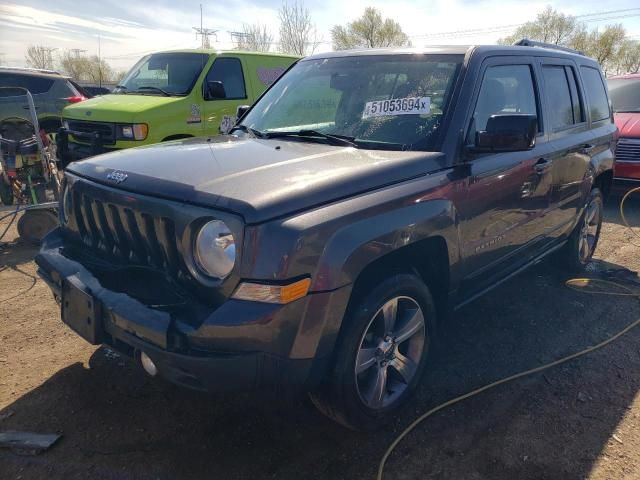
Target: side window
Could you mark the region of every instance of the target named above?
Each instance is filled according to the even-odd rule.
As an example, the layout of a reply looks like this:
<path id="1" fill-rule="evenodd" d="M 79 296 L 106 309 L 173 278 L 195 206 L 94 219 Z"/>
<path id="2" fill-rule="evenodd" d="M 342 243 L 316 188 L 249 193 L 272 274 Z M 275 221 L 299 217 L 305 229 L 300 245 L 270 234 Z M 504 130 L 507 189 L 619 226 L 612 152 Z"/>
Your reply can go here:
<path id="1" fill-rule="evenodd" d="M 574 107 L 569 81 L 565 67 L 560 65 L 546 65 L 542 68 L 545 85 L 545 92 L 548 103 L 550 116 L 549 120 L 551 129 L 555 131 L 570 127 L 581 120 L 574 118 Z"/>
<path id="2" fill-rule="evenodd" d="M 595 68 L 582 66 L 581 69 L 583 79 L 587 98 L 589 102 L 590 116 L 592 122 L 593 122 L 610 118 L 609 105 L 605 88 L 599 71 Z"/>
<path id="3" fill-rule="evenodd" d="M 246 98 L 246 94 L 244 77 L 240 60 L 238 58 L 222 57 L 215 60 L 206 77 L 206 81 L 222 81 L 225 91 L 226 99 L 242 99 Z"/>
<path id="4" fill-rule="evenodd" d="M 573 113 L 574 123 L 581 123 L 585 121 L 584 110 L 582 100 L 580 96 L 579 91 L 577 80 L 576 73 L 573 67 L 565 66 L 565 71 L 568 79 L 571 92 L 572 101 L 573 107 Z"/>
<path id="5" fill-rule="evenodd" d="M 475 131 L 482 131 L 486 129 L 487 122 L 491 115 L 498 114 L 532 114 L 538 116 L 536 104 L 536 98 L 531 69 L 530 65 L 504 65 L 500 66 L 493 66 L 486 69 L 482 83 L 473 118 L 474 118 Z M 538 117 L 538 124 L 540 127 L 540 121 Z"/>
<path id="6" fill-rule="evenodd" d="M 28 89 L 31 94 L 41 94 L 50 90 L 54 82 L 54 78 L 46 77 L 14 74 L 8 73 L 2 73 L 0 76 L 0 86 L 5 87 L 22 87 Z M 22 91 L 16 91 L 15 95 L 23 95 Z M 3 95 L 8 97 L 8 94 Z"/>

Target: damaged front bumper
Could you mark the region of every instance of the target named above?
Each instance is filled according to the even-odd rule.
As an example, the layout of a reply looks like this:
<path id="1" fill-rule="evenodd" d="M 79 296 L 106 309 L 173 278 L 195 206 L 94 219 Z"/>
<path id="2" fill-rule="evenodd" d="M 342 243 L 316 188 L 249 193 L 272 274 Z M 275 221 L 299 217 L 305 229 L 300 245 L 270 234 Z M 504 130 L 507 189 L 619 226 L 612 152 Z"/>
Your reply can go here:
<path id="1" fill-rule="evenodd" d="M 326 324 L 331 318 L 328 308 L 337 295 L 344 304 L 349 292 L 331 292 L 314 294 L 287 305 L 264 304 L 230 299 L 206 314 L 198 326 L 182 321 L 176 311 L 167 311 L 147 305 L 129 295 L 105 288 L 97 275 L 65 252 L 62 230 L 57 228 L 47 236 L 36 259 L 39 275 L 48 284 L 61 307 L 61 318 L 67 325 L 92 344 L 105 344 L 136 359 L 144 352 L 156 365 L 159 375 L 175 383 L 195 389 L 211 391 L 245 390 L 279 385 L 306 386 L 317 384 L 327 366 L 328 355 L 337 334 L 337 326 Z"/>

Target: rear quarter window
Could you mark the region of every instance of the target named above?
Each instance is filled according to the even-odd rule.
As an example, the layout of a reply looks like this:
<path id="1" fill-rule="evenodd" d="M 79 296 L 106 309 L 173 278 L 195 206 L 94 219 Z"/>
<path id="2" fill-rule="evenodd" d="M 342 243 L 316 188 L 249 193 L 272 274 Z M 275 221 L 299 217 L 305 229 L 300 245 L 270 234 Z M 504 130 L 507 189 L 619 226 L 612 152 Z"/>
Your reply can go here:
<path id="1" fill-rule="evenodd" d="M 595 68 L 582 66 L 581 69 L 586 95 L 589 105 L 589 114 L 592 122 L 594 122 L 610 118 L 610 112 L 608 100 L 604 84 L 599 71 Z"/>
<path id="2" fill-rule="evenodd" d="M 0 87 L 20 87 L 28 89 L 31 94 L 40 94 L 48 92 L 51 88 L 54 82 L 54 79 L 46 77 L 35 76 L 7 73 L 0 73 Z M 20 95 L 19 90 L 13 95 Z"/>

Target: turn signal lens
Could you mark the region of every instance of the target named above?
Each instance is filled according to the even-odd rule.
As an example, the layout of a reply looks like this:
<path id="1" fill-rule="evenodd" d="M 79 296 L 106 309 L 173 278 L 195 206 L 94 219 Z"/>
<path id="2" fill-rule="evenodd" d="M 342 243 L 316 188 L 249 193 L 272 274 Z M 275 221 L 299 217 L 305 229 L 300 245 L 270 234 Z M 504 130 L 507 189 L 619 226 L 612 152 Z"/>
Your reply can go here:
<path id="1" fill-rule="evenodd" d="M 235 299 L 267 303 L 286 304 L 292 302 L 307 295 L 311 282 L 310 278 L 306 278 L 290 284 L 282 286 L 261 284 L 246 282 L 241 283 L 232 296 Z"/>
<path id="2" fill-rule="evenodd" d="M 146 124 L 134 124 L 133 127 L 133 132 L 135 140 L 145 140 L 148 134 L 148 125 Z"/>

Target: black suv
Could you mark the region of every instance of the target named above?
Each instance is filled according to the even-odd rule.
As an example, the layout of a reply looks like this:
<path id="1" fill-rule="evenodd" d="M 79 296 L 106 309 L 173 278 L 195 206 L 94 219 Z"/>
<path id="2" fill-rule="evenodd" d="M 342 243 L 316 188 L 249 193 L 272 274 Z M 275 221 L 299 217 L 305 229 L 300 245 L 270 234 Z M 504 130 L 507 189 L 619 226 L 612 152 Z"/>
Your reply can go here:
<path id="1" fill-rule="evenodd" d="M 584 267 L 596 249 L 602 219 L 603 199 L 611 186 L 616 132 L 601 71 L 595 61 L 575 52 L 540 46 L 437 47 L 420 50 L 375 50 L 323 53 L 295 63 L 245 114 L 229 136 L 177 141 L 108 154 L 68 166 L 60 208 L 61 226 L 46 238 L 37 259 L 40 273 L 61 303 L 62 320 L 92 344 L 107 344 L 138 359 L 147 372 L 199 390 L 223 390 L 297 384 L 310 392 L 315 404 L 326 414 L 352 428 L 373 428 L 409 398 L 429 364 L 428 354 L 447 310 L 462 305 L 556 250 L 572 271 Z"/>

